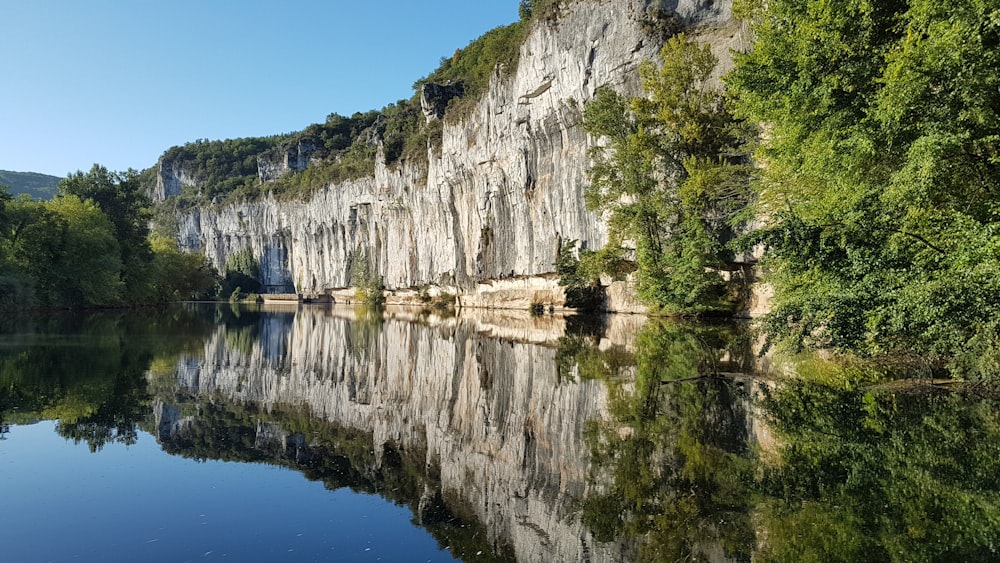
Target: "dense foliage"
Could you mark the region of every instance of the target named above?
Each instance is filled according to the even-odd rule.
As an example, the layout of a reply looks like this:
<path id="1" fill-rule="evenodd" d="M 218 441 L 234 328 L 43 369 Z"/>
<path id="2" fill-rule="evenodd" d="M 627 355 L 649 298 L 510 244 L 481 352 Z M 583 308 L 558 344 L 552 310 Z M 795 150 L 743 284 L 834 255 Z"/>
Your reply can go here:
<path id="1" fill-rule="evenodd" d="M 286 136 L 265 137 L 230 139 L 218 141 L 199 140 L 170 148 L 162 155 L 162 160 L 167 161 L 190 178 L 197 180 L 197 196 L 201 201 L 211 201 L 217 197 L 223 197 L 235 191 L 241 191 L 258 184 L 258 155 L 276 147 L 289 138 Z M 191 196 L 196 194 L 184 194 Z"/>
<path id="2" fill-rule="evenodd" d="M 314 124 L 297 133 L 268 137 L 208 141 L 202 140 L 169 149 L 161 158 L 170 164 L 175 175 L 182 175 L 188 181 L 182 185 L 180 194 L 167 199 L 157 217 L 158 224 L 166 224 L 180 210 L 193 206 L 256 199 L 267 193 L 286 199 L 302 199 L 331 184 L 374 174 L 378 145 L 382 142 L 385 164 L 393 165 L 405 160 L 426 159 L 429 144 L 435 137 L 435 126 L 424 119 L 418 95 L 400 100 L 381 109 L 355 113 L 349 117 L 334 113 L 329 115 L 324 123 Z M 260 174 L 260 163 L 284 168 L 286 156 L 307 161 L 305 168 L 295 168 L 296 164 L 278 178 L 262 181 Z M 157 180 L 151 173 L 142 184 L 151 193 Z"/>
<path id="3" fill-rule="evenodd" d="M 595 253 L 583 253 L 581 268 L 592 277 L 603 272 L 619 277 L 634 272 L 640 297 L 650 308 L 670 313 L 694 313 L 731 309 L 736 297 L 720 270 L 727 268 L 728 256 L 724 245 L 743 219 L 742 212 L 749 200 L 749 168 L 744 147 L 746 128 L 728 112 L 721 92 L 707 84 L 717 62 L 707 46 L 700 46 L 682 34 L 672 37 L 661 50 L 662 67 L 646 63 L 639 69 L 646 96 L 626 98 L 609 89 L 601 89 L 586 107 L 584 127 L 593 135 L 606 141 L 593 150 L 594 161 L 586 194 L 588 207 L 609 216 L 609 243 Z"/>
<path id="4" fill-rule="evenodd" d="M 230 255 L 223 269 L 223 276 L 219 293 L 220 297 L 229 297 L 233 299 L 241 299 L 247 294 L 259 294 L 262 288 L 261 282 L 260 265 L 251 248 L 247 247 Z"/>
<path id="5" fill-rule="evenodd" d="M 520 48 L 529 29 L 529 22 L 522 20 L 506 26 L 498 27 L 487 32 L 462 49 L 457 49 L 451 58 L 442 58 L 440 66 L 425 78 L 418 81 L 414 86 L 418 89 L 424 82 L 461 84 L 464 90 L 464 95 L 451 101 L 446 117 L 460 117 L 467 114 L 489 86 L 489 81 L 498 67 L 503 75 L 508 75 L 516 70 L 519 60 Z"/>
<path id="6" fill-rule="evenodd" d="M 49 201 L 35 201 L 25 195 L 15 199 L 4 189 L 0 188 L 0 309 L 12 309 L 39 306 L 77 307 L 148 303 L 184 298 L 208 290 L 214 283 L 214 274 L 202 256 L 181 254 L 174 244 L 161 241 L 151 246 L 148 227 L 148 202 L 133 171 L 120 173 L 95 165 L 89 172 L 72 174 L 60 183 L 61 194 Z"/>
<path id="7" fill-rule="evenodd" d="M 794 346 L 822 346 L 876 356 L 921 357 L 933 368 L 973 377 L 990 377 L 1000 372 L 1000 198 L 1000 24 L 997 0 L 944 3 L 927 0 L 836 0 L 804 3 L 796 0 L 775 0 L 766 2 L 748 1 L 740 8 L 757 36 L 753 50 L 741 57 L 727 81 L 741 116 L 768 124 L 768 134 L 757 155 L 763 171 L 760 214 L 768 224 L 745 242 L 765 244 L 769 252 L 768 266 L 777 296 L 765 327 L 772 336 Z"/>

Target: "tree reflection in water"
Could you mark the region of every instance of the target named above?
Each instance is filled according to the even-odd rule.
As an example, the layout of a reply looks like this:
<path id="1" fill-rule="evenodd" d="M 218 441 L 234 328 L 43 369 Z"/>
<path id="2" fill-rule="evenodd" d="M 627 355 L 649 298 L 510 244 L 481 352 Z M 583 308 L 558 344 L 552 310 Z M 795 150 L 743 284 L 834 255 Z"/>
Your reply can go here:
<path id="1" fill-rule="evenodd" d="M 747 394 L 741 381 L 721 374 L 732 365 L 743 339 L 732 326 L 698 326 L 651 320 L 636 338 L 634 376 L 608 378 L 610 418 L 591 422 L 587 436 L 592 451 L 593 477 L 597 492 L 584 503 L 584 519 L 598 539 L 609 541 L 621 536 L 640 538 L 639 554 L 642 561 L 666 561 L 712 556 L 720 549 L 729 556 L 747 558 L 755 545 L 750 514 L 750 491 L 746 484 L 752 480 L 754 464 L 748 437 Z"/>
<path id="2" fill-rule="evenodd" d="M 208 320 L 188 309 L 175 308 L 155 314 L 128 312 L 101 313 L 83 316 L 71 314 L 19 318 L 16 326 L 0 326 L 0 334 L 16 333 L 12 345 L 0 348 L 0 423 L 22 423 L 42 419 L 58 419 L 57 432 L 76 443 L 86 442 L 91 451 L 97 451 L 113 441 L 132 445 L 137 438 L 137 423 L 149 417 L 149 395 L 146 389 L 146 374 L 155 356 L 173 363 L 181 353 L 199 349 L 213 325 Z"/>
<path id="3" fill-rule="evenodd" d="M 562 363 L 569 366 L 566 353 L 578 358 L 577 373 L 593 377 L 604 365 L 609 396 L 609 418 L 592 421 L 587 436 L 592 452 L 592 494 L 583 505 L 584 520 L 602 541 L 632 537 L 639 561 L 710 559 L 785 561 L 975 561 L 996 560 L 1000 522 L 1000 416 L 995 393 L 979 388 L 944 389 L 910 382 L 877 385 L 846 374 L 812 382 L 801 379 L 757 380 L 727 374 L 736 359 L 746 357 L 744 339 L 732 328 L 653 321 L 637 337 L 632 367 L 623 366 L 621 350 L 602 350 L 564 341 Z"/>
<path id="4" fill-rule="evenodd" d="M 800 383 L 776 386 L 765 394 L 761 404 L 782 443 L 776 463 L 764 465 L 758 485 L 761 497 L 760 511 L 768 539 L 763 554 L 773 560 L 996 561 L 1000 544 L 1000 416 L 994 394 L 983 395 L 977 389 L 945 390 L 925 386 L 870 389 L 852 385 L 834 387 L 829 385 Z"/>

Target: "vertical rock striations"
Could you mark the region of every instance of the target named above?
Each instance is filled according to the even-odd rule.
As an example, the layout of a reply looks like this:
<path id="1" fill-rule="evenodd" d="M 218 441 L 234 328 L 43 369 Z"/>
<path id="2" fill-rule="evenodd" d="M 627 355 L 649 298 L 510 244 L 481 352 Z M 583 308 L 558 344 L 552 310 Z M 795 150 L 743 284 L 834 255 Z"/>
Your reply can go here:
<path id="1" fill-rule="evenodd" d="M 691 0 L 653 1 L 592 0 L 567 3 L 557 19 L 536 21 L 521 49 L 517 71 L 494 74 L 488 90 L 466 117 L 445 117 L 440 150 L 429 149 L 427 164 L 377 165 L 374 176 L 328 186 L 304 202 L 261 201 L 195 210 L 181 218 L 179 238 L 184 249 L 203 250 L 214 264 L 221 267 L 231 253 L 249 246 L 260 257 L 265 286 L 277 286 L 290 280 L 300 293 L 320 293 L 350 285 L 349 256 L 360 248 L 370 255 L 390 290 L 437 283 L 473 295 L 479 281 L 550 274 L 561 243 L 575 238 L 593 249 L 605 244 L 607 232 L 601 217 L 587 210 L 583 198 L 592 141 L 580 126 L 583 106 L 601 85 L 632 93 L 639 89 L 636 69 L 642 60 L 654 58 L 667 35 L 686 25 L 707 36 L 725 52 L 726 41 L 738 35 L 731 22 L 729 1 Z M 261 169 L 262 180 L 301 165 L 302 147 Z M 439 107 L 454 92 L 432 88 L 424 93 L 428 120 L 439 115 Z M 544 282 L 555 288 L 555 279 Z"/>

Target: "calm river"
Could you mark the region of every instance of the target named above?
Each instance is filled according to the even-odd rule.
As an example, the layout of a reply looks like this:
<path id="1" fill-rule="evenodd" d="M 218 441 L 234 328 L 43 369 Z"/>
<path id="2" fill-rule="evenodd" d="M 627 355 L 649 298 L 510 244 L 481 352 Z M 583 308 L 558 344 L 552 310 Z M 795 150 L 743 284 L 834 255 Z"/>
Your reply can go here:
<path id="1" fill-rule="evenodd" d="M 995 394 L 979 386 L 941 388 L 918 382 L 872 383 L 814 362 L 801 364 L 799 379 L 766 373 L 750 350 L 751 339 L 738 324 L 691 324 L 624 316 L 589 319 L 485 311 L 446 318 L 414 311 L 381 313 L 319 305 L 280 308 L 223 305 L 191 305 L 133 313 L 63 314 L 1 320 L 0 330 L 0 561 L 675 561 L 985 561 L 1000 558 L 1000 413 Z"/>

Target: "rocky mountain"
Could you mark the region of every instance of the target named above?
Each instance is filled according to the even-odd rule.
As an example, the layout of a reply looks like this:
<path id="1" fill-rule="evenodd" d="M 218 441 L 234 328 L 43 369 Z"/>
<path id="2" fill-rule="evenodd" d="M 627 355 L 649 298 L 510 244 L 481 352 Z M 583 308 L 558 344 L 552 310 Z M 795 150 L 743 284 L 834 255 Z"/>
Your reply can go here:
<path id="1" fill-rule="evenodd" d="M 724 71 L 730 64 L 730 50 L 744 42 L 741 26 L 731 18 L 731 0 L 583 0 L 563 3 L 556 17 L 532 21 L 514 72 L 497 67 L 486 91 L 464 118 L 442 120 L 440 148 L 428 142 L 426 162 L 406 160 L 386 164 L 385 147 L 379 142 L 374 174 L 330 184 L 302 202 L 267 196 L 250 201 L 194 207 L 180 214 L 178 239 L 183 249 L 203 252 L 220 268 L 232 254 L 249 247 L 259 259 L 264 285 L 272 291 L 324 294 L 351 286 L 351 265 L 362 252 L 389 288 L 399 294 L 430 286 L 458 294 L 462 305 L 526 307 L 532 303 L 560 306 L 564 298 L 553 272 L 558 250 L 565 241 L 577 239 L 583 247 L 598 248 L 606 243 L 607 229 L 603 218 L 587 209 L 583 197 L 589 163 L 588 150 L 595 142 L 580 126 L 584 104 L 604 85 L 629 94 L 639 91 L 637 68 L 642 61 L 655 58 L 666 37 L 680 28 L 711 45 Z M 258 157 L 258 177 L 261 182 L 309 165 L 311 145 L 302 143 Z M 195 183 L 181 162 L 160 159 L 158 186 L 160 198 L 177 193 L 182 185 Z M 422 103 L 427 120 L 439 119 L 446 87 L 424 87 Z M 610 310 L 642 310 L 627 292 L 611 291 Z"/>

